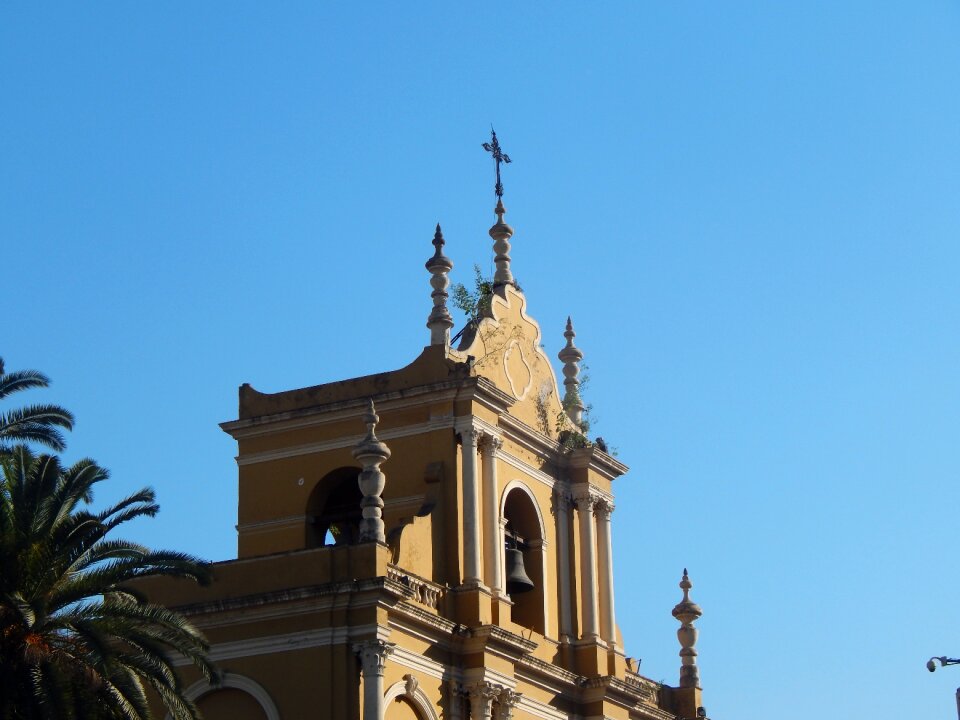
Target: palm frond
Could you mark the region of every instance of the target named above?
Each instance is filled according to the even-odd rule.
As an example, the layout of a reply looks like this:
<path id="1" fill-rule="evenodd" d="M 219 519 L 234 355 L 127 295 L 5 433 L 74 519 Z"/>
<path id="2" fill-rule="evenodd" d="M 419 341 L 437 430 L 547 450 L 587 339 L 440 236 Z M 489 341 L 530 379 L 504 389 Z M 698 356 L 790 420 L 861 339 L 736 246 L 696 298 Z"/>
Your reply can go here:
<path id="1" fill-rule="evenodd" d="M 2 360 L 0 360 L 0 399 L 4 399 L 13 393 L 27 389 L 48 387 L 50 382 L 49 378 L 42 373 L 32 370 L 24 370 L 7 373 L 3 373 Z"/>
<path id="2" fill-rule="evenodd" d="M 70 412 L 58 405 L 33 405 L 21 408 L 14 408 L 0 415 L 0 442 L 7 444 L 33 441 L 57 451 L 61 451 L 66 447 L 64 438 L 57 428 L 68 430 L 73 429 L 74 417 Z"/>
<path id="3" fill-rule="evenodd" d="M 35 454 L 24 445 L 16 445 L 0 455 L 0 668 L 0 720 L 13 717 L 29 720 L 148 720 L 150 713 L 146 687 L 158 695 L 171 716 L 183 720 L 199 718 L 194 704 L 186 699 L 171 658 L 180 657 L 194 664 L 207 679 L 215 679 L 216 670 L 207 658 L 209 647 L 202 634 L 181 614 L 151 603 L 130 584 L 138 578 L 154 576 L 185 577 L 204 584 L 212 577 L 209 565 L 185 553 L 157 550 L 109 536 L 117 527 L 137 517 L 152 516 L 159 510 L 152 490 L 145 488 L 96 513 L 89 509 L 94 486 L 108 477 L 107 471 L 89 459 L 65 468 L 56 456 Z"/>

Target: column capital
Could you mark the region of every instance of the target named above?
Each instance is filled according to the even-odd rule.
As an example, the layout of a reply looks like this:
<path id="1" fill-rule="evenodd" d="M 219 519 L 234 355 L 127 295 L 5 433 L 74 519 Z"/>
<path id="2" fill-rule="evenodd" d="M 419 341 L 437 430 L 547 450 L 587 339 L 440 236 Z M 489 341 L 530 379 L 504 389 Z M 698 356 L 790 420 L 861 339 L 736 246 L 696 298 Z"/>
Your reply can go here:
<path id="1" fill-rule="evenodd" d="M 353 645 L 353 649 L 360 660 L 364 677 L 383 676 L 386 660 L 395 648 L 395 644 L 377 639 L 360 642 Z"/>
<path id="2" fill-rule="evenodd" d="M 578 510 L 592 512 L 594 508 L 601 498 L 597 491 L 588 485 L 582 485 L 574 488 L 572 494 L 573 500 Z"/>
<path id="3" fill-rule="evenodd" d="M 466 426 L 457 429 L 457 436 L 462 446 L 468 443 L 475 448 L 477 447 L 483 435 L 483 431 L 472 425 Z"/>
<path id="4" fill-rule="evenodd" d="M 493 701 L 497 699 L 501 692 L 502 688 L 487 681 L 478 681 L 466 687 L 469 696 L 471 708 L 471 720 L 490 720 L 492 716 Z"/>
<path id="5" fill-rule="evenodd" d="M 555 515 L 559 513 L 565 513 L 569 511 L 572 503 L 572 497 L 568 491 L 555 489 L 552 498 L 551 513 Z"/>
<path id="6" fill-rule="evenodd" d="M 480 431 L 480 436 L 478 442 L 479 449 L 485 454 L 489 452 L 495 456 L 503 446 L 503 441 L 501 437 L 487 431 Z"/>
<path id="7" fill-rule="evenodd" d="M 595 511 L 599 520 L 604 521 L 609 521 L 612 514 L 615 508 L 615 506 L 613 502 L 607 498 L 599 497 L 595 504 Z"/>
<path id="8" fill-rule="evenodd" d="M 512 720 L 514 707 L 518 704 L 522 694 L 514 691 L 508 688 L 501 688 L 498 699 L 498 709 L 497 720 Z"/>

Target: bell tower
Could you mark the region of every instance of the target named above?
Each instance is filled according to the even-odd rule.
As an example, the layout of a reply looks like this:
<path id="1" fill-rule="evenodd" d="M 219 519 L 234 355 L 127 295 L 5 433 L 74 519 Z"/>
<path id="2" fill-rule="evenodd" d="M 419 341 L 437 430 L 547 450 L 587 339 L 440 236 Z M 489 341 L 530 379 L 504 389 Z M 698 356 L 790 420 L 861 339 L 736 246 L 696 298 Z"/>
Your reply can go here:
<path id="1" fill-rule="evenodd" d="M 643 677 L 626 651 L 616 620 L 611 529 L 614 507 L 613 483 L 629 469 L 588 436 L 579 381 L 581 353 L 571 318 L 557 335 L 563 378 L 562 395 L 541 333 L 511 272 L 512 228 L 505 221 L 500 165 L 510 161 L 495 136 L 484 146 L 493 154 L 497 171 L 495 221 L 489 231 L 496 270 L 467 325 L 451 342 L 454 321 L 447 307 L 452 261 L 445 254 L 446 239 L 437 224 L 426 266 L 431 288 L 425 347 L 409 365 L 398 370 L 272 394 L 241 385 L 238 418 L 220 426 L 239 443 L 238 559 L 216 565 L 216 583 L 201 589 L 157 582 L 149 588 L 188 614 L 211 638 L 214 659 L 257 688 L 279 717 L 320 717 L 350 720 L 508 720 L 512 718 L 692 718 L 700 700 L 692 624 L 699 607 L 682 603 L 673 612 L 682 622 L 683 677 L 676 689 Z M 197 698 L 212 697 L 219 691 L 196 684 Z"/>

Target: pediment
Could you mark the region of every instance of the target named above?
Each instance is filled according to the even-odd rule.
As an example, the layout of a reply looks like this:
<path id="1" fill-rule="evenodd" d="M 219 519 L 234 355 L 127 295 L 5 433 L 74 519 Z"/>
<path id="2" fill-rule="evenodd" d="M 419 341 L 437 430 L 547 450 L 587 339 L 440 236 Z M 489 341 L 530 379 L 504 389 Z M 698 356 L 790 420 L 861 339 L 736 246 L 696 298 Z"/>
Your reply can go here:
<path id="1" fill-rule="evenodd" d="M 474 371 L 493 382 L 501 390 L 518 401 L 510 409 L 511 415 L 550 437 L 556 437 L 558 420 L 563 412 L 557 381 L 550 362 L 541 345 L 542 333 L 538 323 L 526 314 L 526 299 L 522 292 L 509 285 L 503 285 L 494 290 L 489 308 L 476 325 L 466 332 L 457 351 L 474 357 Z"/>

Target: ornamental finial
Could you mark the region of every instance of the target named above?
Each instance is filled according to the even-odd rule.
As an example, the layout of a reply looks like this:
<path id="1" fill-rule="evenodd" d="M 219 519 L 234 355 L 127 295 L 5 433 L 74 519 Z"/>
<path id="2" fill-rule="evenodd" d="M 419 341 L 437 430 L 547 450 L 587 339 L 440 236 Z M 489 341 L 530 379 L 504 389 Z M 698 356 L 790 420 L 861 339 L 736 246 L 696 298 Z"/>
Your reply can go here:
<path id="1" fill-rule="evenodd" d="M 379 466 L 391 456 L 389 448 L 376 438 L 375 429 L 379 419 L 375 410 L 373 399 L 370 397 L 367 408 L 362 418 L 367 427 L 367 434 L 352 451 L 353 456 L 362 463 L 363 468 L 358 478 L 359 488 L 363 496 L 361 501 L 362 515 L 359 536 L 360 542 L 385 542 L 384 524 L 382 518 L 382 509 L 384 505 L 381 495 L 385 485 L 385 477 Z"/>
<path id="2" fill-rule="evenodd" d="M 434 306 L 426 324 L 431 333 L 430 345 L 440 345 L 449 346 L 450 338 L 450 330 L 453 326 L 454 322 L 447 308 L 446 303 L 448 296 L 447 289 L 450 285 L 448 274 L 453 268 L 453 262 L 444 255 L 442 249 L 445 243 L 440 225 L 438 222 L 432 243 L 435 247 L 435 254 L 426 262 L 425 267 L 432 275 L 430 282 L 433 289 L 431 295 Z"/>
<path id="3" fill-rule="evenodd" d="M 511 247 L 509 241 L 513 234 L 513 229 L 503 220 L 506 210 L 502 202 L 503 190 L 500 174 L 501 163 L 511 163 L 509 156 L 502 152 L 495 132 L 491 126 L 491 143 L 483 143 L 483 148 L 491 153 L 495 162 L 496 174 L 495 194 L 497 198 L 497 204 L 495 210 L 497 221 L 489 230 L 489 234 L 494 240 L 493 248 L 495 255 L 494 261 L 496 266 L 493 283 L 494 289 L 508 284 L 516 286 L 510 267 L 511 260 L 509 256 L 509 252 Z"/>
<path id="4" fill-rule="evenodd" d="M 700 687 L 699 680 L 699 669 L 696 664 L 697 652 L 695 647 L 698 636 L 698 630 L 692 624 L 703 615 L 699 605 L 690 600 L 689 592 L 693 585 L 688 576 L 687 570 L 685 567 L 679 586 L 683 591 L 683 599 L 673 608 L 672 615 L 682 623 L 677 633 L 681 648 L 679 654 L 681 658 L 680 687 Z"/>
<path id="5" fill-rule="evenodd" d="M 568 315 L 564 336 L 567 341 L 566 346 L 558 353 L 558 357 L 564 364 L 563 368 L 565 392 L 563 399 L 563 407 L 568 417 L 579 430 L 582 426 L 585 407 L 580 396 L 579 388 L 580 384 L 579 378 L 580 368 L 579 364 L 583 357 L 583 353 L 574 345 L 573 340 L 576 335 L 571 319 Z"/>
<path id="6" fill-rule="evenodd" d="M 501 201 L 503 194 L 503 187 L 500 174 L 500 167 L 501 163 L 508 164 L 512 162 L 509 156 L 503 152 L 496 135 L 495 131 L 491 125 L 491 142 L 481 144 L 486 151 L 491 153 L 495 163 L 496 179 L 495 190 L 495 194 L 498 199 L 498 206 L 503 206 Z"/>

